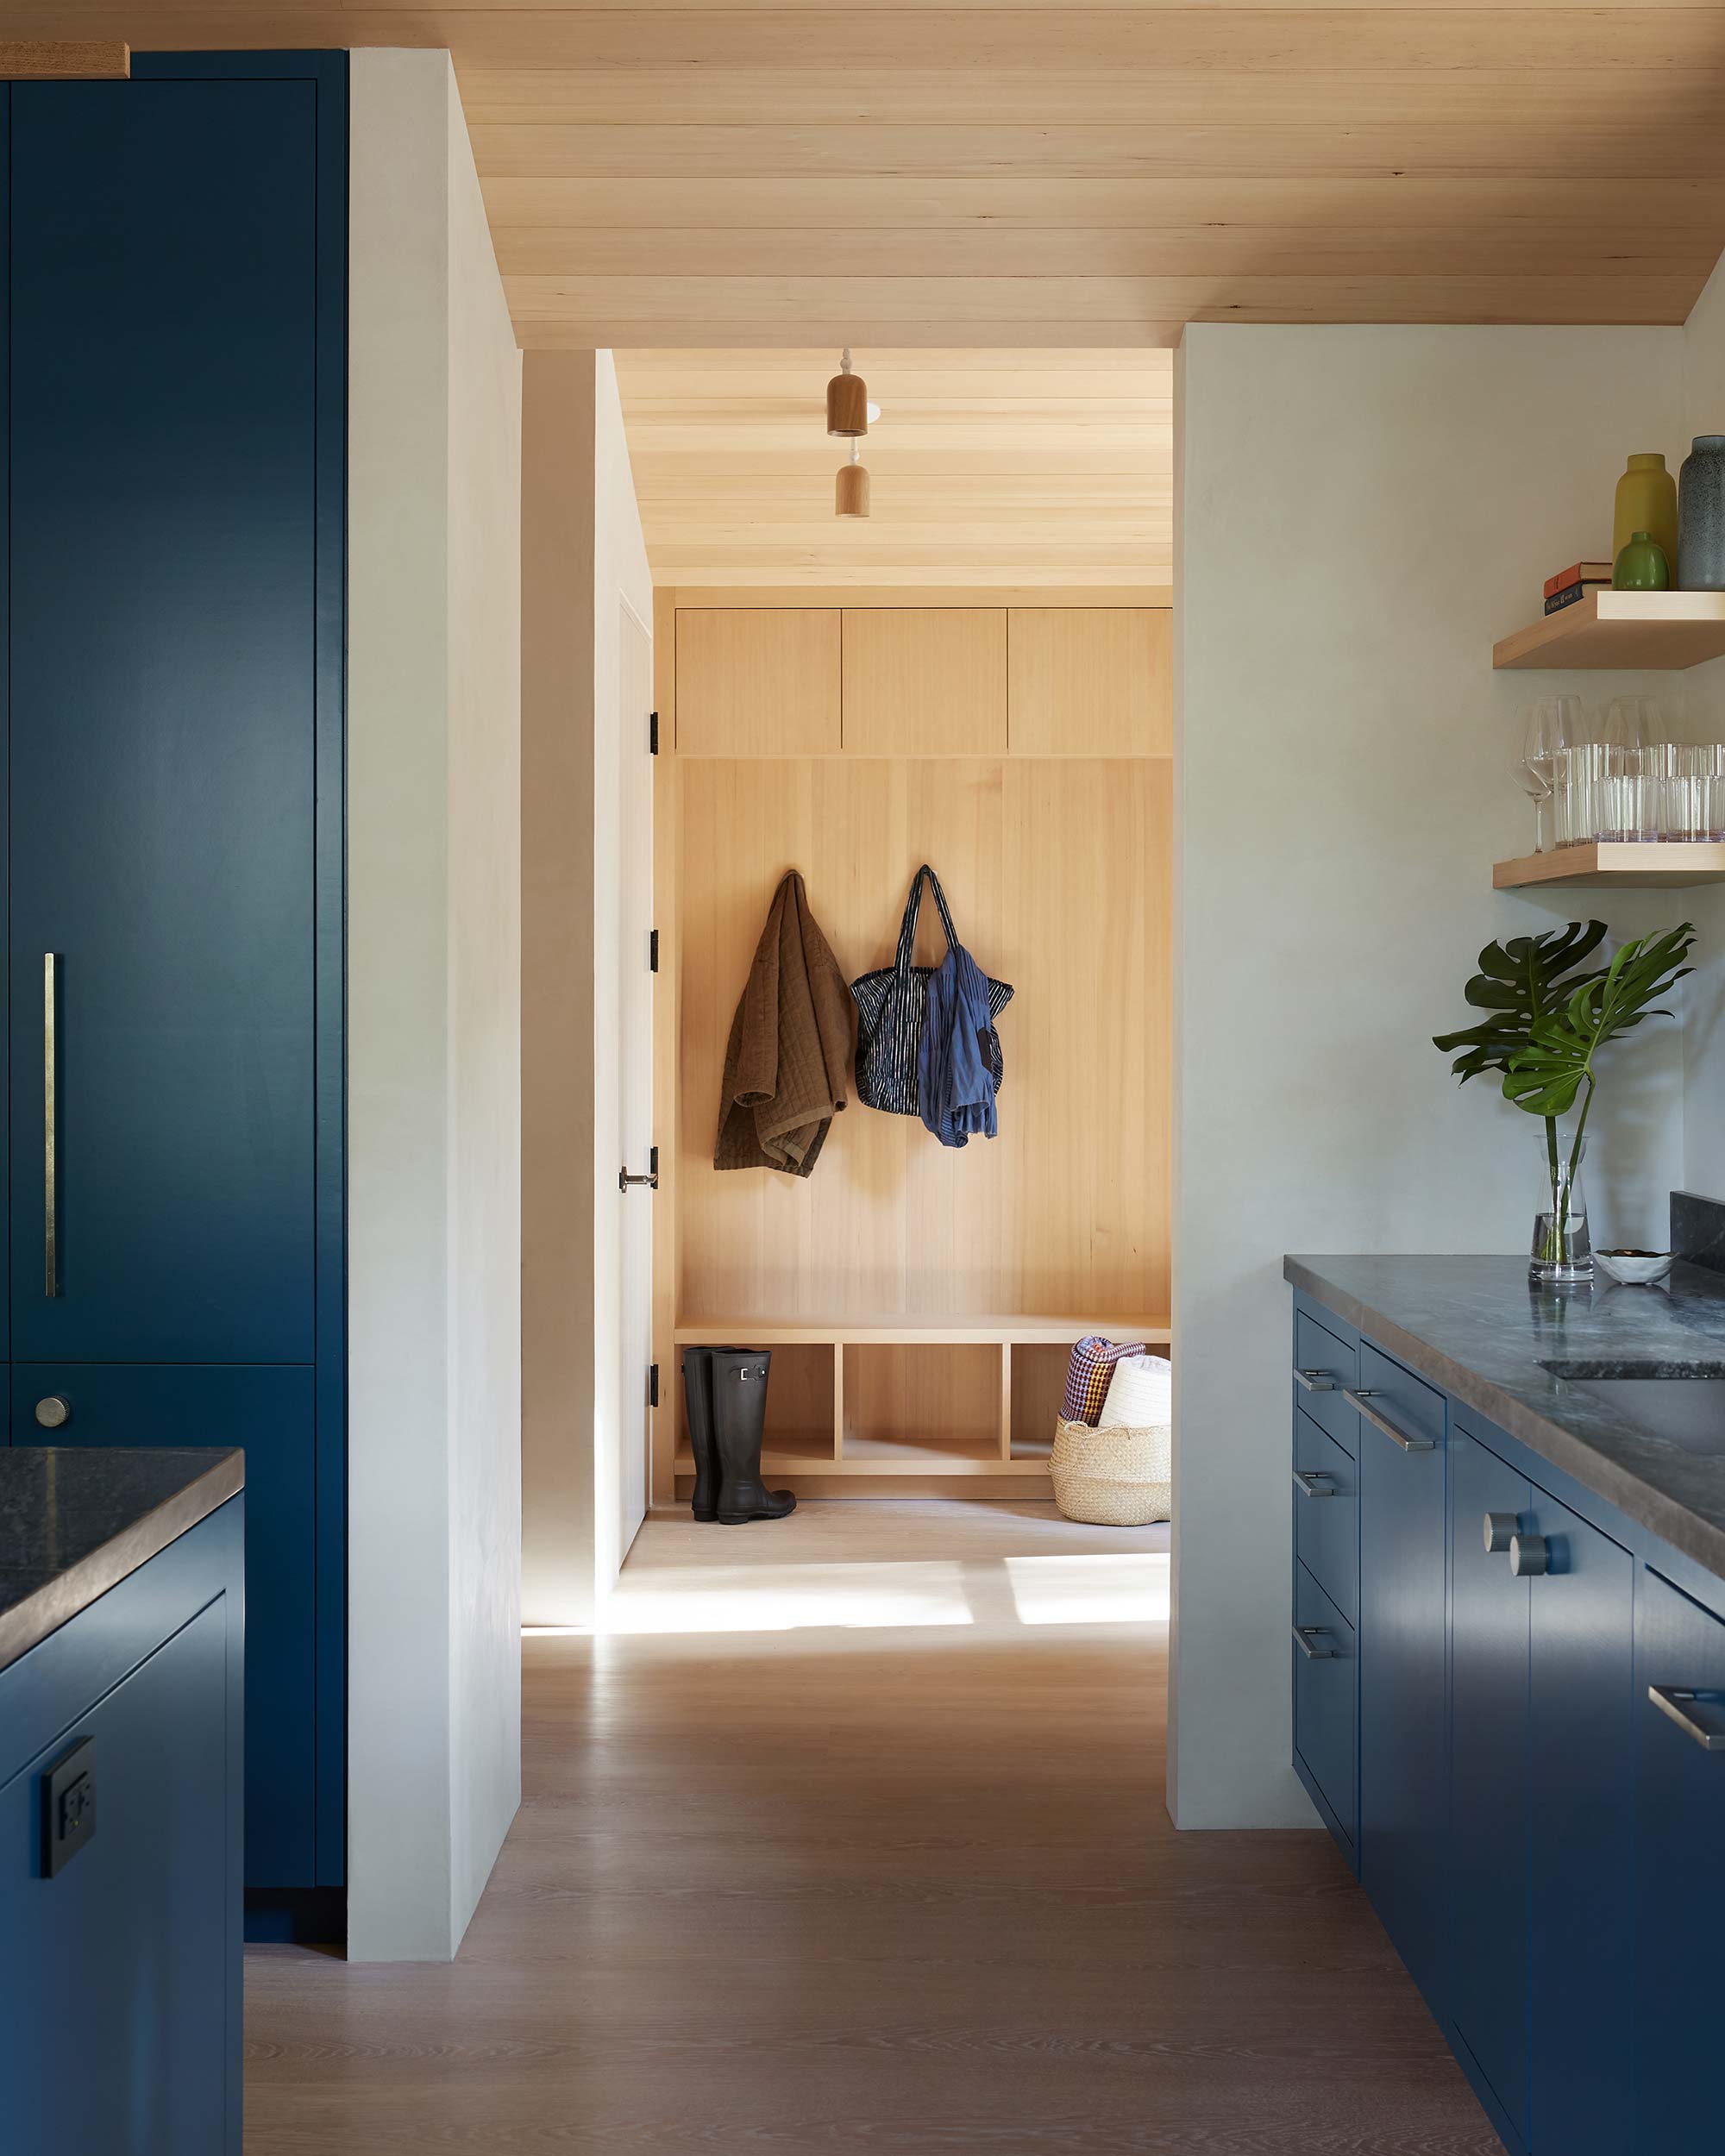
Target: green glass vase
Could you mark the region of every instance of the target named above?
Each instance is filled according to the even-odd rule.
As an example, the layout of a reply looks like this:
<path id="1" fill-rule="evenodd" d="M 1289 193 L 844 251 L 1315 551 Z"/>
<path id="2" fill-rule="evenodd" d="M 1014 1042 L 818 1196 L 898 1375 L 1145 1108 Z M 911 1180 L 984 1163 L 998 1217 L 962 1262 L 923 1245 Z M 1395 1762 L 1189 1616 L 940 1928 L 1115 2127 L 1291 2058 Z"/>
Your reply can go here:
<path id="1" fill-rule="evenodd" d="M 1662 591 L 1670 588 L 1670 568 L 1665 551 L 1645 529 L 1634 531 L 1615 560 L 1612 583 L 1614 589 L 1627 591 Z"/>

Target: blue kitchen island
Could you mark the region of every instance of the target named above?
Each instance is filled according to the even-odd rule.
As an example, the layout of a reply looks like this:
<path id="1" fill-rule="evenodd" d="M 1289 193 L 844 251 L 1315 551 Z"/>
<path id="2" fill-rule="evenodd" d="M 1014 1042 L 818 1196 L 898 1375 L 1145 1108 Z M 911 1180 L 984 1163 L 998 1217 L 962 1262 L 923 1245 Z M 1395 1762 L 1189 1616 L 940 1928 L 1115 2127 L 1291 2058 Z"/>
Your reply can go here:
<path id="1" fill-rule="evenodd" d="M 12 2156 L 239 2156 L 241 2141 L 243 1719 L 243 1455 L 237 1451 L 0 1448 L 0 1956 L 7 2006 L 0 2024 L 0 2145 Z"/>
<path id="2" fill-rule="evenodd" d="M 1665 1287 L 1536 1290 L 1516 1257 L 1363 1256 L 1286 1259 L 1293 1294 L 1291 1657 L 1295 1769 L 1434 2014 L 1506 2147 L 1525 2156 L 1714 2156 L 1724 2144 L 1715 2048 L 1725 2011 L 1725 1275 L 1679 1263 Z"/>

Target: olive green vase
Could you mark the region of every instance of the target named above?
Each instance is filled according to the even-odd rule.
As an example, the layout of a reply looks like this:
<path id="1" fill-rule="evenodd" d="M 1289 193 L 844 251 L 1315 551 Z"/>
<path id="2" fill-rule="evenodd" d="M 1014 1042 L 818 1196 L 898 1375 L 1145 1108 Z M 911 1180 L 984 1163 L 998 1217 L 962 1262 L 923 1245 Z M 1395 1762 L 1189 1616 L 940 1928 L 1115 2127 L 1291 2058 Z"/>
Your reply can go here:
<path id="1" fill-rule="evenodd" d="M 1674 573 L 1678 560 L 1678 491 L 1675 478 L 1666 470 L 1663 454 L 1644 453 L 1629 455 L 1626 470 L 1616 483 L 1614 514 L 1612 555 L 1613 565 L 1637 532 L 1648 535 L 1661 548 L 1669 567 Z"/>

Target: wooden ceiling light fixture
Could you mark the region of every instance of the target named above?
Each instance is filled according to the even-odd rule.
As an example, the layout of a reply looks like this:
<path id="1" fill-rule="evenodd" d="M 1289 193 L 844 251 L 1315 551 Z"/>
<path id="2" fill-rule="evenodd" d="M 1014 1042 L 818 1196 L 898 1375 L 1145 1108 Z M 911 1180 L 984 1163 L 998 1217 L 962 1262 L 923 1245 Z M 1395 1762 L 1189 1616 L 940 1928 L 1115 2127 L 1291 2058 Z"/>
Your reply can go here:
<path id="1" fill-rule="evenodd" d="M 850 461 L 837 470 L 835 485 L 835 514 L 840 517 L 867 518 L 870 514 L 870 479 L 867 467 L 861 463 L 858 442 L 853 438 L 850 447 Z"/>
<path id="2" fill-rule="evenodd" d="M 841 517 L 867 518 L 870 512 L 870 483 L 869 473 L 860 461 L 859 439 L 868 433 L 871 413 L 865 381 L 853 372 L 851 348 L 846 346 L 842 352 L 840 373 L 830 379 L 827 388 L 827 430 L 829 436 L 850 439 L 850 461 L 837 472 L 835 485 L 835 515 Z"/>
<path id="3" fill-rule="evenodd" d="M 868 434 L 869 413 L 866 382 L 852 371 L 852 351 L 847 347 L 843 349 L 840 373 L 830 379 L 826 391 L 827 435 L 836 437 L 859 437 Z"/>

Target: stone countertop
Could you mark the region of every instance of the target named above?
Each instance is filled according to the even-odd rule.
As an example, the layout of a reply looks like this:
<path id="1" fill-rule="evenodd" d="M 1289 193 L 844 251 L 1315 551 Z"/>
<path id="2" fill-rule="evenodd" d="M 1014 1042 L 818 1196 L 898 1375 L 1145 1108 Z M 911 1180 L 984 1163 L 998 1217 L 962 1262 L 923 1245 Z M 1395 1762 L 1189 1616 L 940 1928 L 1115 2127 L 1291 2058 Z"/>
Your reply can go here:
<path id="1" fill-rule="evenodd" d="M 240 1450 L 76 1448 L 31 1445 L 0 1448 L 0 1669 L 5 1668 L 229 1499 L 244 1486 L 243 1454 Z"/>
<path id="2" fill-rule="evenodd" d="M 1656 1377 L 1673 1369 L 1725 1377 L 1725 1275 L 1679 1261 L 1661 1288 L 1615 1286 L 1603 1276 L 1590 1288 L 1541 1291 L 1529 1283 L 1525 1257 L 1356 1255 L 1286 1257 L 1283 1275 L 1297 1288 L 1715 1575 L 1725 1580 L 1725 1430 L 1717 1451 L 1698 1451 L 1660 1436 L 1652 1417 L 1641 1420 L 1606 1395 L 1589 1391 L 1582 1377 L 1558 1376 L 1542 1366 L 1553 1360 L 1594 1365 L 1587 1375 Z"/>

